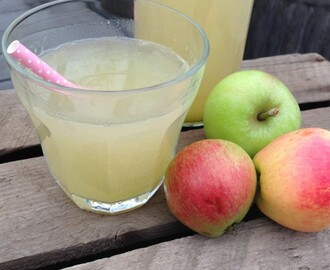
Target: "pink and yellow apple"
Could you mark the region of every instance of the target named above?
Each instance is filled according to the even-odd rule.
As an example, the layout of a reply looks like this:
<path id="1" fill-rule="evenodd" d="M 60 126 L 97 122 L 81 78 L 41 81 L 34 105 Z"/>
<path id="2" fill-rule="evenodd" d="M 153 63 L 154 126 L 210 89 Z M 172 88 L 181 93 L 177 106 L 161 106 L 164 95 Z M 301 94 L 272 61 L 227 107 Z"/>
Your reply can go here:
<path id="1" fill-rule="evenodd" d="M 253 160 L 257 170 L 260 175 L 259 184 L 260 189 L 257 193 L 256 198 L 256 202 L 260 210 L 267 216 L 276 222 L 288 228 L 299 231 L 308 232 L 316 232 L 330 227 L 330 131 L 319 128 L 304 128 L 281 136 L 277 138 L 256 154 Z"/>
<path id="2" fill-rule="evenodd" d="M 223 140 L 214 139 L 212 140 L 202 140 L 194 143 L 188 146 L 178 153 L 169 166 L 165 178 L 164 185 L 167 202 L 170 209 L 174 215 L 179 220 L 188 227 L 200 234 L 210 237 L 215 237 L 220 235 L 229 227 L 234 223 L 240 222 L 249 210 L 255 195 L 256 187 L 256 172 L 252 160 L 246 152 L 239 146 L 231 142 Z"/>

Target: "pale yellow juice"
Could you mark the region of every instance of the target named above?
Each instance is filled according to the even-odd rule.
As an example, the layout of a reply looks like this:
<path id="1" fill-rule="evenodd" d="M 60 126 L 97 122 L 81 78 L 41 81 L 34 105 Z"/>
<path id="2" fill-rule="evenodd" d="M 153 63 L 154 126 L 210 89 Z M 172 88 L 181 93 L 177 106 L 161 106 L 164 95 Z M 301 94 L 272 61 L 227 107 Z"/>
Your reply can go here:
<path id="1" fill-rule="evenodd" d="M 78 84 L 95 90 L 89 96 L 77 94 L 63 95 L 53 91 L 43 91 L 46 108 L 25 104 L 37 129 L 44 154 L 53 175 L 66 193 L 74 199 L 75 196 L 104 203 L 111 203 L 130 199 L 151 192 L 160 185 L 167 166 L 173 156 L 179 132 L 185 117 L 185 112 L 192 102 L 188 100 L 179 101 L 188 83 L 183 81 L 180 85 L 163 87 L 161 92 L 147 90 L 142 96 L 138 94 L 125 95 L 125 90 L 146 87 L 171 80 L 186 72 L 189 68 L 186 62 L 173 51 L 153 43 L 125 38 L 102 38 L 104 39 L 82 41 L 60 47 L 43 55 L 43 59 L 70 80 Z M 120 90 L 110 98 L 96 90 Z"/>
<path id="2" fill-rule="evenodd" d="M 188 15 L 201 25 L 205 31 L 210 42 L 210 52 L 201 86 L 193 104 L 188 113 L 186 118 L 186 122 L 202 122 L 206 100 L 210 92 L 219 81 L 231 73 L 239 70 L 243 56 L 252 7 L 253 5 L 253 0 L 152 0 L 158 2 L 176 9 Z M 168 27 L 171 27 L 177 31 L 178 26 L 168 21 Z"/>

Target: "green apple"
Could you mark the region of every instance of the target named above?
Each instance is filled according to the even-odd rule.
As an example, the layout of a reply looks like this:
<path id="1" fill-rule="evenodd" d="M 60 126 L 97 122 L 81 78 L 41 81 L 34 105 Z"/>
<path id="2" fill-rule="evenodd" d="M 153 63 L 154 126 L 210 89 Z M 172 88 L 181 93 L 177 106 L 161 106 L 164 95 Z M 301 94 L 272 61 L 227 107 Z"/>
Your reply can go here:
<path id="1" fill-rule="evenodd" d="M 301 125 L 301 113 L 296 100 L 288 88 L 277 78 L 267 73 L 256 70 L 247 70 L 234 73 L 228 76 L 218 83 L 212 91 L 207 99 L 204 117 L 204 125 L 206 137 L 209 138 L 224 139 L 229 140 L 239 145 L 252 157 L 260 150 L 275 138 L 283 134 L 299 129 Z"/>

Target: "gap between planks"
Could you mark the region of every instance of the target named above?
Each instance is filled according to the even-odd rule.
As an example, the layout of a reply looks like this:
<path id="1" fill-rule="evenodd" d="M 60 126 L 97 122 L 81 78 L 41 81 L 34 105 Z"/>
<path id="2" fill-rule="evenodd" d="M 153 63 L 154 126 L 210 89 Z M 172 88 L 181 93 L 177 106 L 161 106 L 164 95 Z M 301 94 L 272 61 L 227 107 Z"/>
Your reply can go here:
<path id="1" fill-rule="evenodd" d="M 144 207 L 116 217 L 102 216 L 81 210 L 72 203 L 64 194 L 50 175 L 43 156 L 31 159 L 0 164 L 0 225 L 1 229 L 0 236 L 0 269 L 20 269 L 28 264 L 40 267 L 72 260 L 103 252 L 109 253 L 122 247 L 128 247 L 134 244 L 129 238 L 125 237 L 126 232 L 136 233 L 140 236 L 136 240 L 146 239 L 152 241 L 182 232 L 182 227 L 177 227 L 177 221 L 171 214 L 166 204 L 163 188 L 159 190 L 155 195 Z M 328 118 L 330 107 L 302 112 L 303 116 L 303 127 L 316 126 L 330 129 Z M 181 134 L 179 149 L 197 140 L 204 138 L 203 129 L 193 131 L 188 131 Z M 167 225 L 171 229 L 165 231 Z M 163 229 L 159 230 L 160 225 Z"/>
<path id="2" fill-rule="evenodd" d="M 261 218 L 255 220 L 238 224 L 232 232 L 228 232 L 217 238 L 208 238 L 198 235 L 183 238 L 132 251 L 122 254 L 67 268 L 64 270 L 112 270 L 155 269 L 159 270 L 176 269 L 180 269 L 199 270 L 203 269 L 214 270 L 218 269 L 227 270 L 234 270 L 238 269 L 242 270 L 261 269 L 273 270 L 306 269 L 330 269 L 330 230 L 326 230 L 318 233 L 303 233 L 290 230 L 283 227 L 265 218 Z"/>
<path id="3" fill-rule="evenodd" d="M 51 177 L 48 171 L 43 156 L 32 159 L 6 163 L 0 165 L 0 206 L 2 213 L 0 217 L 0 223 L 2 230 L 0 234 L 0 268 L 13 269 L 25 268 L 33 262 L 35 266 L 43 266 L 88 256 L 92 252 L 101 252 L 132 244 L 126 242 L 118 236 L 123 235 L 128 232 L 140 232 L 142 238 L 146 229 L 153 230 L 154 238 L 160 237 L 162 232 L 157 232 L 158 226 L 165 226 L 177 223 L 166 207 L 163 191 L 159 191 L 146 206 L 120 217 L 101 217 L 91 213 L 86 213 L 75 206 L 67 199 Z M 322 91 L 330 86 L 330 79 L 325 73 L 330 70 L 328 61 L 315 61 L 320 56 L 310 55 L 288 56 L 273 57 L 275 68 L 267 65 L 262 69 L 287 79 L 294 94 L 305 92 L 299 98 L 313 102 L 313 90 L 322 89 L 318 99 L 323 100 L 329 99 L 329 91 Z M 0 116 L 1 129 L 0 133 L 2 140 L 0 149 L 25 147 L 29 145 L 38 144 L 38 139 L 24 109 L 20 104 L 13 90 L 0 92 L 0 107 L 7 111 Z M 314 126 L 330 129 L 328 117 L 330 112 L 330 107 L 301 112 L 303 116 L 303 127 Z M 178 149 L 197 140 L 205 138 L 203 129 L 198 129 L 181 133 Z M 300 79 L 296 78 L 291 80 L 292 74 L 287 71 L 290 64 L 293 69 L 299 62 Z M 247 65 L 255 64 L 259 69 L 260 60 L 248 60 Z M 320 72 L 325 79 L 319 82 Z M 272 61 L 267 58 L 260 61 Z"/>

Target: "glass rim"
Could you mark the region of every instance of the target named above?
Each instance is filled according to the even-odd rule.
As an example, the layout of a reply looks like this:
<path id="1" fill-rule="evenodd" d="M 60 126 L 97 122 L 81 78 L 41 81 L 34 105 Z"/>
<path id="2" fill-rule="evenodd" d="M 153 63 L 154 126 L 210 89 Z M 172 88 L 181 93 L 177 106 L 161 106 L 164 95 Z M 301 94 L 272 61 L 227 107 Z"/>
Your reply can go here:
<path id="1" fill-rule="evenodd" d="M 156 3 L 149 0 L 133 0 L 136 1 L 145 2 L 151 5 L 157 6 L 163 9 L 166 9 L 175 14 L 183 18 L 195 27 L 200 34 L 204 45 L 203 53 L 195 64 L 185 72 L 179 76 L 171 80 L 158 84 L 145 87 L 121 90 L 92 89 L 84 88 L 76 88 L 64 86 L 46 81 L 32 73 L 27 73 L 25 69 L 7 53 L 8 40 L 11 33 L 21 22 L 30 16 L 44 9 L 69 2 L 89 2 L 93 0 L 58 0 L 40 5 L 25 12 L 10 23 L 5 30 L 1 41 L 2 47 L 2 52 L 7 63 L 12 68 L 22 76 L 31 81 L 49 90 L 82 93 L 122 93 L 122 94 L 130 92 L 146 92 L 172 86 L 181 82 L 192 76 L 195 73 L 206 63 L 210 50 L 210 46 L 208 38 L 203 28 L 195 21 L 190 17 L 175 9 L 162 4 Z"/>

